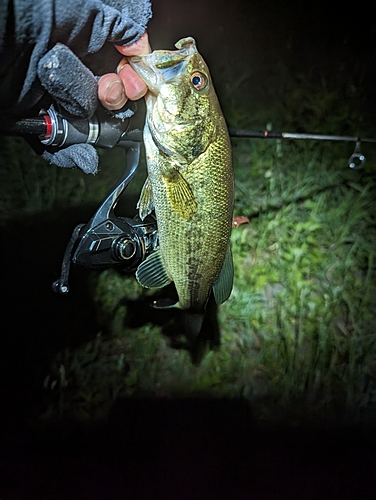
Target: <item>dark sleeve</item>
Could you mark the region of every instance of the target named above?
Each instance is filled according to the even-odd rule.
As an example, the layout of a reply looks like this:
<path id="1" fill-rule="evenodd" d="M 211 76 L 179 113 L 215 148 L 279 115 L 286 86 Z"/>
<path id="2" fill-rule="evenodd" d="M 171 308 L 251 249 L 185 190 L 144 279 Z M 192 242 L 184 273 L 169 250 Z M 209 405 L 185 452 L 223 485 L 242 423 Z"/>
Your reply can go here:
<path id="1" fill-rule="evenodd" d="M 24 108 L 30 107 L 39 100 L 44 91 L 38 80 L 38 65 L 43 56 L 58 43 L 63 44 L 76 56 L 88 66 L 93 65 L 97 71 L 103 60 L 103 73 L 111 70 L 110 63 L 113 59 L 114 70 L 119 57 L 113 44 L 128 45 L 138 40 L 145 31 L 147 23 L 151 16 L 151 0 L 1 0 L 0 14 L 0 110 L 6 110 L 12 106 Z"/>

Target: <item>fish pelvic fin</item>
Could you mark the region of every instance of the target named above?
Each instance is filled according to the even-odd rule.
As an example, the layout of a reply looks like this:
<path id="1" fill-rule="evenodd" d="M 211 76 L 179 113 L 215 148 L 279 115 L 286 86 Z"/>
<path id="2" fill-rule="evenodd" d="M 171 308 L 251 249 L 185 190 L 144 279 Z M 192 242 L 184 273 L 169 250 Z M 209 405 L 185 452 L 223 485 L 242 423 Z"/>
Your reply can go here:
<path id="1" fill-rule="evenodd" d="M 153 308 L 160 309 L 181 309 L 181 318 L 179 322 L 182 328 L 183 332 L 187 339 L 193 340 L 197 337 L 201 330 L 205 314 L 205 312 L 195 312 L 188 310 L 182 308 L 179 302 L 176 302 L 170 299 L 166 298 L 167 299 L 159 299 L 155 301 L 151 304 Z"/>
<path id="2" fill-rule="evenodd" d="M 138 267 L 135 274 L 138 282 L 143 286 L 147 288 L 161 288 L 171 283 L 171 279 L 168 274 L 164 265 L 159 247 L 155 251 L 146 258 Z"/>
<path id="3" fill-rule="evenodd" d="M 220 304 L 226 301 L 229 297 L 231 293 L 233 287 L 234 271 L 232 253 L 230 244 L 229 244 L 223 266 L 217 279 L 213 285 L 213 292 L 216 303 Z"/>
<path id="4" fill-rule="evenodd" d="M 173 210 L 184 219 L 188 221 L 192 219 L 197 212 L 197 205 L 192 190 L 187 182 L 177 169 L 175 169 L 163 176 L 164 179 L 168 198 Z"/>
<path id="5" fill-rule="evenodd" d="M 153 198 L 152 187 L 149 178 L 147 178 L 144 184 L 136 207 L 139 211 L 139 215 L 142 220 L 154 210 L 154 202 Z"/>
<path id="6" fill-rule="evenodd" d="M 179 302 L 177 302 L 171 299 L 167 298 L 161 298 L 163 299 L 158 299 L 152 302 L 151 306 L 156 309 L 181 309 Z"/>

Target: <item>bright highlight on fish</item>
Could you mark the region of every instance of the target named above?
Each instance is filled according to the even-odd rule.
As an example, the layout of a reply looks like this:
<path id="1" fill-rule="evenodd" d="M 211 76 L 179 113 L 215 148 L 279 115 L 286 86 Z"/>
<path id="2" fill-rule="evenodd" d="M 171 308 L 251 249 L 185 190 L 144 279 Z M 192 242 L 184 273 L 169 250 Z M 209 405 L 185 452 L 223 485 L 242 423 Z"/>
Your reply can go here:
<path id="1" fill-rule="evenodd" d="M 225 122 L 206 63 L 198 52 L 193 38 L 188 37 L 176 42 L 176 51 L 158 50 L 148 55 L 132 57 L 129 61 L 132 67 L 148 85 L 149 91 L 146 97 L 147 113 L 144 136 L 148 170 L 148 177 L 143 187 L 138 205 L 139 213 L 142 220 L 155 209 L 159 236 L 159 248 L 139 266 L 136 276 L 141 285 L 151 288 L 160 288 L 174 281 L 179 299 L 177 303 L 169 306 L 185 309 L 189 334 L 196 335 L 200 330 L 206 305 L 212 289 L 218 305 L 228 299 L 232 289 L 233 279 L 233 265 L 230 244 L 234 194 L 234 183 L 230 140 Z"/>

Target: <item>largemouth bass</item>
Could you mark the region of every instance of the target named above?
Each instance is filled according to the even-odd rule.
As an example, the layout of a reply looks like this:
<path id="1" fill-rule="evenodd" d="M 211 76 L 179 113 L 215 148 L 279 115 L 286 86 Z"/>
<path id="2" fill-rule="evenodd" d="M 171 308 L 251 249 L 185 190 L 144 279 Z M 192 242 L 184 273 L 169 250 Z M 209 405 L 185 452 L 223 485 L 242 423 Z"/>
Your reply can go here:
<path id="1" fill-rule="evenodd" d="M 144 131 L 144 141 L 147 161 L 148 177 L 142 190 L 138 204 L 139 214 L 142 220 L 155 209 L 159 238 L 159 248 L 138 267 L 136 276 L 141 285 L 152 288 L 164 287 L 173 280 L 179 299 L 174 306 L 190 312 L 190 333 L 197 334 L 201 327 L 204 310 L 212 289 L 217 303 L 225 302 L 231 293 L 233 280 L 233 266 L 230 245 L 234 192 L 234 185 L 231 148 L 227 127 L 214 89 L 208 67 L 198 52 L 193 38 L 188 37 L 176 42 L 177 51 L 159 50 L 147 55 L 131 57 L 129 61 L 132 67 L 146 83 L 149 90 L 146 96 L 147 115 Z"/>

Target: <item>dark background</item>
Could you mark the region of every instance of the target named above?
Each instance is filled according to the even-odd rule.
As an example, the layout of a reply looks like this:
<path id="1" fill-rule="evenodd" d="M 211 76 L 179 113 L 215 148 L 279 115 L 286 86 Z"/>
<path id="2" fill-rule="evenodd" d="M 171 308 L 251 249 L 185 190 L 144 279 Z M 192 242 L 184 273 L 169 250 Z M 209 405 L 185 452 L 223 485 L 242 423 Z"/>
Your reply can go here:
<path id="1" fill-rule="evenodd" d="M 324 77 L 333 89 L 349 83 L 367 85 L 369 102 L 375 117 L 376 82 L 375 78 L 376 60 L 375 2 L 371 0 L 352 4 L 330 1 L 303 2 L 295 0 L 287 1 L 235 0 L 230 2 L 225 0 L 157 0 L 153 2 L 154 14 L 148 29 L 153 49 L 173 48 L 175 42 L 184 36 L 194 36 L 199 49 L 210 67 L 217 91 L 226 110 L 229 99 L 251 114 L 273 104 L 274 97 L 267 87 L 270 80 L 282 79 L 282 73 L 285 67 L 295 76 L 304 75 L 313 82 L 321 84 Z M 283 116 L 278 118 L 283 125 Z"/>
<path id="2" fill-rule="evenodd" d="M 3 311 L 1 350 L 1 413 L 3 417 L 0 463 L 0 499 L 94 499 L 127 498 L 200 499 L 205 498 L 274 499 L 372 499 L 376 497 L 375 474 L 374 426 L 331 429 L 264 428 L 253 423 L 251 412 L 241 401 L 130 401 L 116 407 L 108 426 L 93 426 L 65 423 L 58 426 L 34 426 L 33 407 L 43 369 L 58 350 L 93 337 L 96 331 L 95 314 L 84 272 L 75 275 L 71 295 L 63 302 L 50 291 L 51 277 L 59 267 L 61 252 L 73 226 L 82 220 L 84 214 L 66 213 L 55 211 L 53 217 L 35 216 L 9 224 L 1 239 L 1 296 Z M 286 70 L 293 76 L 301 74 L 315 83 L 327 85 L 329 89 L 349 85 L 362 86 L 367 90 L 359 104 L 367 115 L 372 130 L 375 123 L 375 2 L 297 2 L 226 0 L 154 0 L 154 17 L 148 26 L 152 47 L 173 49 L 174 43 L 182 37 L 193 36 L 210 69 L 224 109 L 240 108 L 249 116 L 249 125 L 263 128 L 260 118 L 272 113 L 276 128 L 285 126 L 285 117 L 271 110 L 277 103 L 275 83 Z"/>

